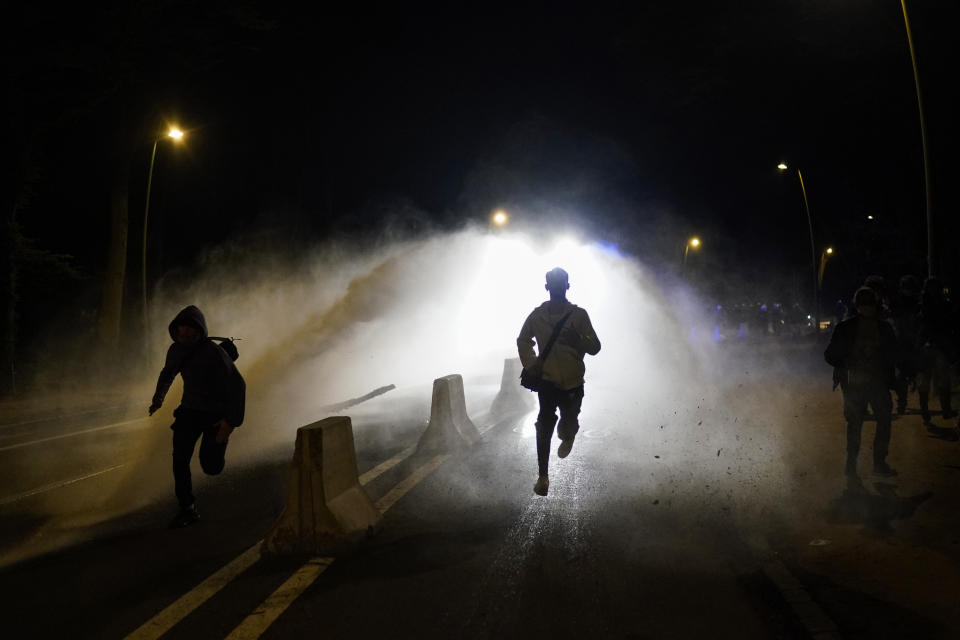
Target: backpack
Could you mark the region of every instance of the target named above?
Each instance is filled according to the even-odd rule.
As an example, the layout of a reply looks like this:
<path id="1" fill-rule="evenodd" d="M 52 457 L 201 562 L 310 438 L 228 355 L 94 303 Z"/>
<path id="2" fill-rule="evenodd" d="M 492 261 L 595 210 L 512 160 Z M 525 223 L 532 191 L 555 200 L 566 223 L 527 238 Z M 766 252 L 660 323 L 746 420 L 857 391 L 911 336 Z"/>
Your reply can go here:
<path id="1" fill-rule="evenodd" d="M 240 338 L 212 336 L 208 336 L 210 340 L 217 341 L 219 346 L 230 358 L 234 362 L 238 359 L 239 355 L 238 349 L 235 343 Z"/>

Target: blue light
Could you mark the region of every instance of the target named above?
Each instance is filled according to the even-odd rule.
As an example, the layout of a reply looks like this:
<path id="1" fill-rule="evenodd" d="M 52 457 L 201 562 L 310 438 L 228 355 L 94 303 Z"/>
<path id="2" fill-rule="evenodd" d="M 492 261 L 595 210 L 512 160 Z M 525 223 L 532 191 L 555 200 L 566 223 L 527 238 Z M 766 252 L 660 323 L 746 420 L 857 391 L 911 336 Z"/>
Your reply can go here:
<path id="1" fill-rule="evenodd" d="M 620 257 L 621 253 L 620 253 L 618 244 L 610 242 L 597 242 L 593 245 L 602 251 L 602 252 L 615 257 Z"/>

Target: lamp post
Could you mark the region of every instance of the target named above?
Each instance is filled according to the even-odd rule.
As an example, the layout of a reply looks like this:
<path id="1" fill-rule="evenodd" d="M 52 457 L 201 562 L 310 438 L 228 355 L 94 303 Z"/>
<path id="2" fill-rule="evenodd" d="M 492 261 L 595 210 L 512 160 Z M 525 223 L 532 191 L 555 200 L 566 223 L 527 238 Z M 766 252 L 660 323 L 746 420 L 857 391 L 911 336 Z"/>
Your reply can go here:
<path id="1" fill-rule="evenodd" d="M 812 265 L 814 270 L 814 324 L 817 332 L 819 332 L 819 275 L 817 269 L 817 262 L 812 222 L 808 199 L 804 181 L 799 167 L 797 173 L 802 192 L 805 210 L 808 221 Z M 787 164 L 782 162 L 777 165 L 778 170 L 786 172 L 789 168 Z"/>
<path id="2" fill-rule="evenodd" d="M 934 245 L 934 231 L 932 207 L 932 199 L 930 175 L 930 161 L 928 148 L 924 113 L 917 64 L 912 34 L 905 0 L 901 0 L 902 11 L 911 59 L 917 97 L 922 147 L 925 191 L 927 238 L 927 251 L 928 277 L 936 277 L 936 265 Z"/>
<path id="3" fill-rule="evenodd" d="M 691 236 L 687 241 L 685 245 L 682 264 L 685 268 L 687 261 L 687 256 L 690 249 L 693 248 L 696 252 L 702 245 L 702 241 L 697 236 Z"/>
<path id="4" fill-rule="evenodd" d="M 147 292 L 146 280 L 147 248 L 147 238 L 149 211 L 152 181 L 158 144 L 161 138 L 159 137 L 154 139 L 148 173 L 148 179 L 145 198 L 145 208 L 143 222 L 142 255 L 141 268 L 142 304 L 142 316 L 144 331 L 148 333 Z M 172 127 L 167 131 L 166 136 L 175 142 L 181 142 L 185 133 L 177 127 Z"/>
<path id="5" fill-rule="evenodd" d="M 834 253 L 834 249 L 831 247 L 826 247 L 821 253 L 819 268 L 818 273 L 818 289 L 822 289 L 822 282 L 827 261 Z"/>

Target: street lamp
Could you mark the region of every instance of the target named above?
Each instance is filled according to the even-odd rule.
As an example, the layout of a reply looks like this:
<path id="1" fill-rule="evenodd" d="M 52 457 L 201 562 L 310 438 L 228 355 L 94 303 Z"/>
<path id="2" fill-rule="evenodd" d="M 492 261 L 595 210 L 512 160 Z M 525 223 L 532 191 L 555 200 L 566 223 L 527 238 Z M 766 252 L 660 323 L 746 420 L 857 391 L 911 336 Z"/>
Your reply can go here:
<path id="1" fill-rule="evenodd" d="M 821 253 L 818 274 L 818 288 L 822 288 L 822 282 L 826 264 L 827 260 L 833 255 L 834 251 L 833 247 L 826 247 Z"/>
<path id="2" fill-rule="evenodd" d="M 808 220 L 812 265 L 814 269 L 814 307 L 815 311 L 814 324 L 818 332 L 819 330 L 819 288 L 818 284 L 819 278 L 817 270 L 816 256 L 811 214 L 804 182 L 800 169 L 798 168 L 797 173 L 803 197 L 805 209 Z M 778 170 L 786 172 L 789 168 L 787 164 L 782 162 L 777 165 Z"/>
<path id="3" fill-rule="evenodd" d="M 143 223 L 141 284 L 142 288 L 142 311 L 144 332 L 148 333 L 146 270 L 147 250 L 147 233 L 152 180 L 159 140 L 164 136 L 160 136 L 154 139 L 148 173 L 148 179 L 145 198 L 145 207 Z M 177 127 L 170 127 L 164 135 L 176 143 L 182 142 L 185 133 Z"/>
<path id="4" fill-rule="evenodd" d="M 687 256 L 690 249 L 699 250 L 702 245 L 702 241 L 697 236 L 691 236 L 687 241 L 685 245 L 683 256 L 683 266 L 685 266 L 687 261 Z"/>
<path id="5" fill-rule="evenodd" d="M 924 112 L 921 93 L 918 70 L 912 34 L 905 0 L 901 0 L 902 11 L 911 59 L 917 97 L 923 157 L 926 211 L 928 276 L 933 278 L 936 274 L 936 262 L 934 250 L 934 234 L 929 151 L 927 139 Z"/>

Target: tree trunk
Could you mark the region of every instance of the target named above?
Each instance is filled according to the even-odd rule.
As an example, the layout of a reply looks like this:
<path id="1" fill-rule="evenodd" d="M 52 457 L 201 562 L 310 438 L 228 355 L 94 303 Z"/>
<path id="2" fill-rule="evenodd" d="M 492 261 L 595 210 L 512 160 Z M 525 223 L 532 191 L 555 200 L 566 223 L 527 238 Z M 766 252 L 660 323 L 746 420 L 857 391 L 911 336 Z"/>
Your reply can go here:
<path id="1" fill-rule="evenodd" d="M 100 311 L 98 317 L 98 340 L 102 355 L 114 354 L 119 345 L 127 255 L 129 219 L 129 159 L 122 154 L 117 160 L 110 200 L 110 241 L 104 278 Z"/>

